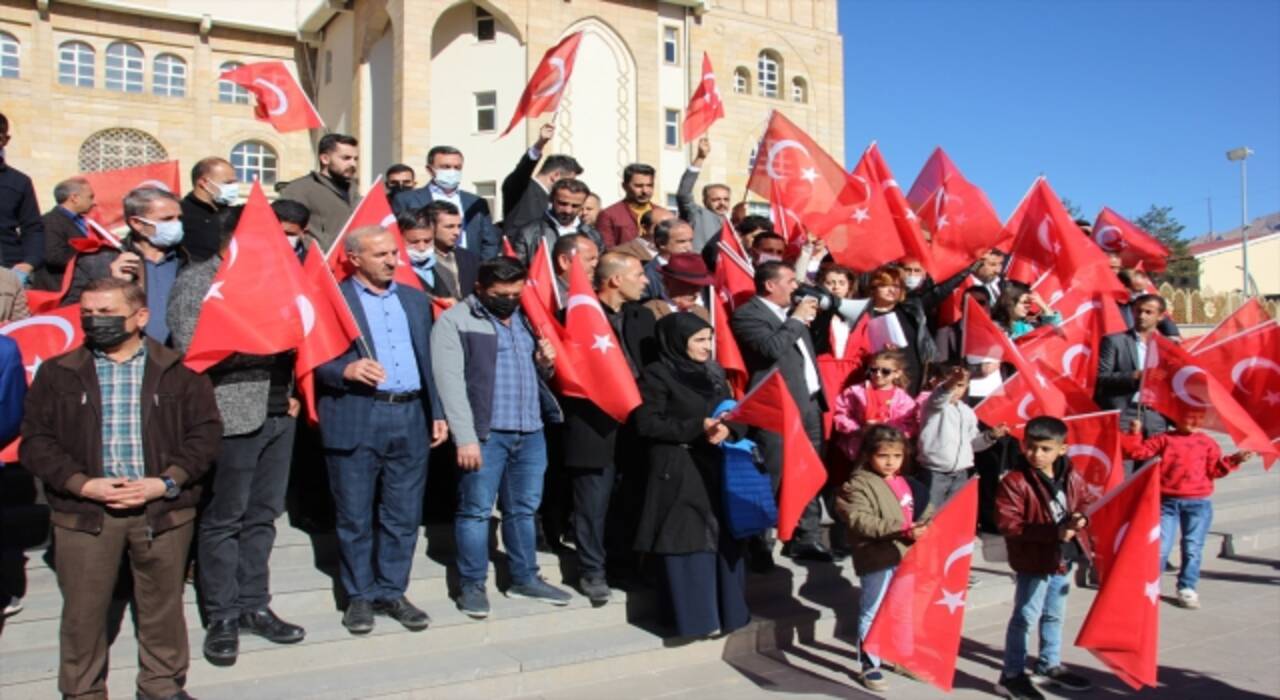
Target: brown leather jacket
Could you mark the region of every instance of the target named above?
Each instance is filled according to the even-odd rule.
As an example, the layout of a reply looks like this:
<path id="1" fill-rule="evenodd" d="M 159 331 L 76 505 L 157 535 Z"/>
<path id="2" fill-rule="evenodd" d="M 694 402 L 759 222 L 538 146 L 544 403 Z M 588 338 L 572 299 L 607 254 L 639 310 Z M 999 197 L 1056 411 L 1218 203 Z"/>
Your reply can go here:
<path id="1" fill-rule="evenodd" d="M 104 476 L 102 457 L 101 394 L 91 352 L 82 347 L 43 363 L 26 397 L 19 459 L 26 469 L 44 481 L 54 525 L 91 533 L 101 532 L 105 506 L 77 495 L 88 479 Z M 201 481 L 217 454 L 223 430 L 210 379 L 185 368 L 178 353 L 147 338 L 147 355 L 141 390 L 143 449 L 147 477 L 169 476 L 182 488 L 175 500 L 158 499 L 147 504 L 145 510 L 152 532 L 159 533 L 192 520 L 201 494 Z"/>
<path id="2" fill-rule="evenodd" d="M 1006 541 L 1009 563 L 1014 572 L 1035 575 L 1048 575 L 1067 571 L 1062 557 L 1058 526 L 1053 520 L 1049 505 L 1050 493 L 1038 476 L 1031 472 L 1032 467 L 1024 461 L 1001 480 L 996 498 L 997 524 Z M 1066 488 L 1068 511 L 1075 513 L 1085 513 L 1095 499 L 1089 495 L 1084 479 L 1067 463 Z M 1087 537 L 1078 536 L 1076 540 L 1086 555 L 1090 554 Z"/>

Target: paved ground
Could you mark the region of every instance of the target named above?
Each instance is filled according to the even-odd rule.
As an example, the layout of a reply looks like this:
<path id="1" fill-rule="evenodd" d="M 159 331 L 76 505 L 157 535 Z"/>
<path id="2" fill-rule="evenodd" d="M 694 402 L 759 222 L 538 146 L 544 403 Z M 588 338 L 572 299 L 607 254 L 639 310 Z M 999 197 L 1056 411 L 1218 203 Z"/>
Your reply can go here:
<path id="1" fill-rule="evenodd" d="M 1200 590 L 1204 608 L 1191 612 L 1174 607 L 1167 596 L 1174 588 L 1171 574 L 1164 578 L 1166 601 L 1161 611 L 1160 688 L 1142 691 L 1142 697 L 1208 700 L 1280 697 L 1280 549 L 1271 549 L 1232 559 L 1206 558 Z M 847 641 L 820 638 L 790 649 L 698 664 L 672 671 L 619 678 L 606 683 L 537 696 L 549 700 L 588 700 L 632 698 L 675 698 L 693 700 L 747 700 L 753 698 L 806 697 L 861 698 L 871 695 L 856 685 L 847 673 L 852 664 L 852 648 Z M 1005 624 L 1011 606 L 1007 604 L 976 610 L 967 620 L 953 698 L 992 697 L 992 682 L 998 674 Z M 1095 691 L 1080 696 L 1111 696 L 1130 692 L 1089 653 L 1071 645 L 1093 597 L 1093 590 L 1074 590 L 1069 599 L 1063 661 L 1080 669 L 1096 683 Z M 936 689 L 890 674 L 891 688 L 886 695 L 896 698 L 935 698 L 948 697 Z"/>

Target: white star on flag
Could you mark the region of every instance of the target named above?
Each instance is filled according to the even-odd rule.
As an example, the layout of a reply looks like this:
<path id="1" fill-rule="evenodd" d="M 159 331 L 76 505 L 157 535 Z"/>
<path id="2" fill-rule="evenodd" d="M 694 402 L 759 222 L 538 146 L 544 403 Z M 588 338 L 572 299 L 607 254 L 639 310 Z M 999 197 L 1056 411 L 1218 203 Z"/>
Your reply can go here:
<path id="1" fill-rule="evenodd" d="M 936 226 L 939 231 L 951 223 L 947 220 L 947 216 L 944 214 L 938 217 Z"/>
<path id="2" fill-rule="evenodd" d="M 598 350 L 603 354 L 607 353 L 609 349 L 614 347 L 613 343 L 608 335 L 593 335 L 595 341 L 592 346 L 592 350 Z"/>
<path id="3" fill-rule="evenodd" d="M 857 207 L 854 211 L 851 217 L 854 220 L 859 223 L 864 222 L 870 218 L 870 216 L 867 208 L 863 207 Z"/>
<path id="4" fill-rule="evenodd" d="M 801 178 L 811 183 L 815 181 L 818 177 L 818 175 L 815 168 L 811 167 L 804 169 L 801 174 Z"/>
<path id="5" fill-rule="evenodd" d="M 221 293 L 221 288 L 225 281 L 217 281 L 213 282 L 205 296 L 203 301 L 207 301 L 212 298 L 224 299 Z"/>
<path id="6" fill-rule="evenodd" d="M 914 211 L 908 208 L 905 215 L 908 220 L 914 221 L 918 219 L 918 217 Z"/>
<path id="7" fill-rule="evenodd" d="M 1153 605 L 1157 604 L 1160 594 L 1160 585 L 1158 577 L 1157 579 L 1146 583 L 1144 589 L 1144 595 L 1149 598 Z"/>
<path id="8" fill-rule="evenodd" d="M 947 607 L 950 614 L 954 614 L 957 609 L 965 606 L 964 591 L 954 593 L 942 588 L 942 598 L 934 603 L 937 605 L 942 605 Z"/>
<path id="9" fill-rule="evenodd" d="M 1272 406 L 1280 406 L 1280 392 L 1266 391 L 1263 398 L 1263 401 Z"/>

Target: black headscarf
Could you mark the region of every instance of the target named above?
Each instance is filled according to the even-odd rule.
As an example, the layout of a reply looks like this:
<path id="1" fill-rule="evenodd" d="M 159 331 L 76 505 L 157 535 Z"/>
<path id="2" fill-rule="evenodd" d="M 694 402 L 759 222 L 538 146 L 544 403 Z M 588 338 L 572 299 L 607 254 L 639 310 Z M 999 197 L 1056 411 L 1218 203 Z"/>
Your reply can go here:
<path id="1" fill-rule="evenodd" d="M 704 329 L 712 329 L 707 322 L 689 312 L 675 312 L 664 317 L 656 323 L 656 334 L 660 361 L 683 383 L 701 394 L 711 397 L 728 392 L 724 371 L 714 359 L 709 359 L 705 362 L 696 362 L 688 356 L 688 342 L 692 336 Z"/>

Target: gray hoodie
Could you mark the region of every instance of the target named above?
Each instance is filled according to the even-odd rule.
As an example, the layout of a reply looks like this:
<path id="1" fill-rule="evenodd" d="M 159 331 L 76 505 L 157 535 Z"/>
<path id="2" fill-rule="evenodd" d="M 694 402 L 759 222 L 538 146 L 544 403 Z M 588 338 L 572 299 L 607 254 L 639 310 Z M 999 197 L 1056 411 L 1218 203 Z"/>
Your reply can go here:
<path id="1" fill-rule="evenodd" d="M 963 400 L 953 402 L 949 391 L 934 391 L 921 401 L 922 409 L 921 426 L 918 438 L 918 457 L 921 466 L 936 472 L 951 473 L 972 468 L 974 464 L 974 452 L 986 450 L 997 441 L 979 429 L 977 415 Z"/>

